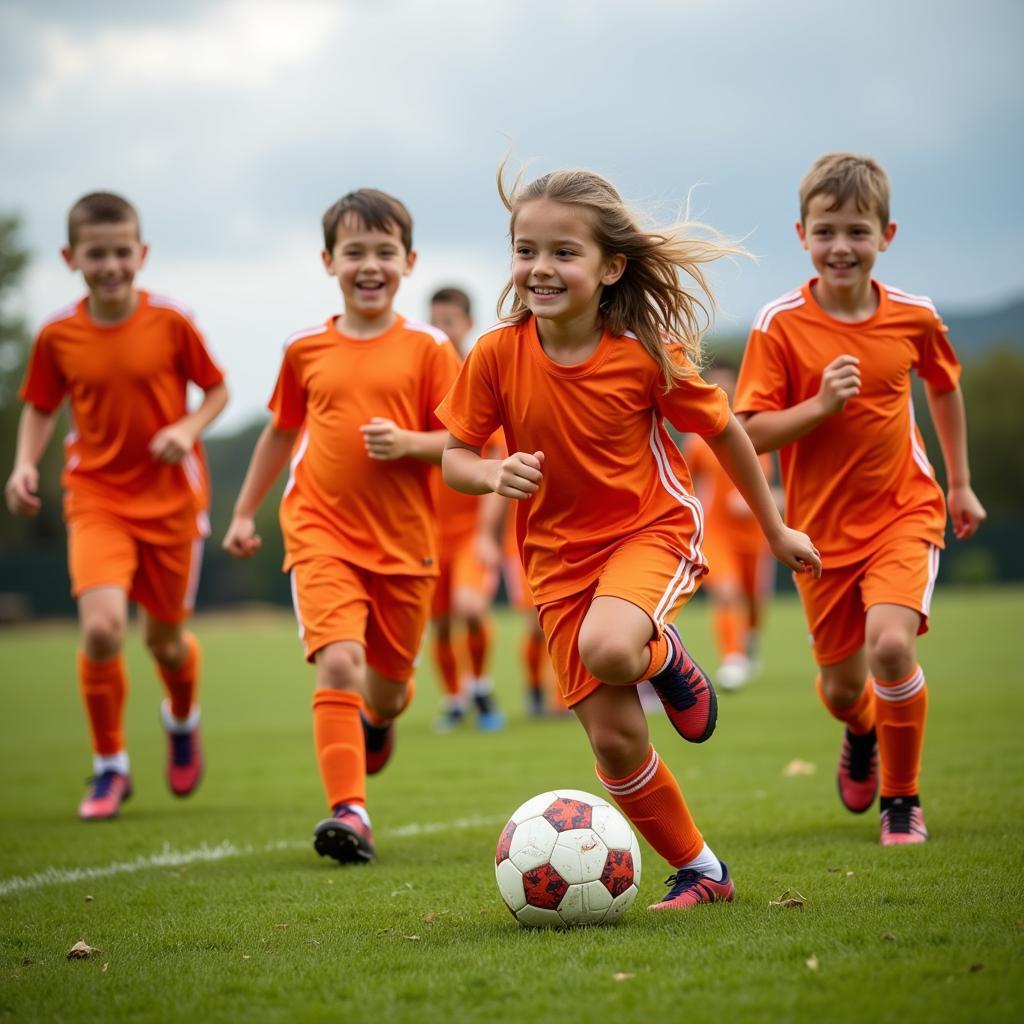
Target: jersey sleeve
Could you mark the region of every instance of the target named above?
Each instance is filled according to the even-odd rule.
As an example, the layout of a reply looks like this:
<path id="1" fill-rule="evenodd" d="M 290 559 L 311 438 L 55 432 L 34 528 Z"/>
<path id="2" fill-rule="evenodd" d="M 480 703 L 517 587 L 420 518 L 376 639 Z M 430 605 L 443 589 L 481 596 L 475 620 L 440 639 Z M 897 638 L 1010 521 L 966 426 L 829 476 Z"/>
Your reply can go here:
<path id="1" fill-rule="evenodd" d="M 654 403 L 659 412 L 680 432 L 697 434 L 703 437 L 715 436 L 725 428 L 729 420 L 730 411 L 726 394 L 716 385 L 710 384 L 701 378 L 687 358 L 681 345 L 672 345 L 671 357 L 676 364 L 686 366 L 691 372 L 684 378 L 676 382 L 666 395 L 659 375 L 654 388 Z"/>
<path id="2" fill-rule="evenodd" d="M 459 373 L 459 360 L 453 345 L 449 340 L 441 344 L 433 345 L 426 369 L 427 379 L 427 430 L 445 429 L 445 425 L 437 415 L 437 408 L 449 391 Z"/>
<path id="3" fill-rule="evenodd" d="M 204 338 L 194 323 L 182 316 L 179 320 L 179 345 L 181 364 L 186 379 L 193 382 L 204 390 L 208 390 L 224 381 L 224 373 L 211 356 L 206 346 Z"/>
<path id="4" fill-rule="evenodd" d="M 48 414 L 56 411 L 67 391 L 67 382 L 57 363 L 53 349 L 45 330 L 37 338 L 31 351 L 25 377 L 19 394 L 22 400 L 34 406 L 42 412 Z"/>
<path id="5" fill-rule="evenodd" d="M 297 430 L 303 425 L 306 413 L 306 396 L 295 365 L 295 349 L 289 346 L 286 350 L 272 396 L 267 405 L 272 414 L 272 423 L 275 428 L 283 430 Z"/>
<path id="6" fill-rule="evenodd" d="M 961 367 L 948 337 L 948 329 L 936 313 L 933 317 L 930 312 L 918 345 L 918 360 L 915 372 L 925 381 L 941 391 L 951 391 L 955 389 L 959 380 Z"/>
<path id="7" fill-rule="evenodd" d="M 770 335 L 755 329 L 751 331 L 739 371 L 733 406 L 736 413 L 749 413 L 786 409 L 792 404 L 784 352 L 777 340 Z"/>
<path id="8" fill-rule="evenodd" d="M 496 375 L 493 358 L 483 343 L 478 343 L 470 352 L 451 388 L 436 410 L 439 420 L 456 439 L 482 449 L 500 425 Z"/>

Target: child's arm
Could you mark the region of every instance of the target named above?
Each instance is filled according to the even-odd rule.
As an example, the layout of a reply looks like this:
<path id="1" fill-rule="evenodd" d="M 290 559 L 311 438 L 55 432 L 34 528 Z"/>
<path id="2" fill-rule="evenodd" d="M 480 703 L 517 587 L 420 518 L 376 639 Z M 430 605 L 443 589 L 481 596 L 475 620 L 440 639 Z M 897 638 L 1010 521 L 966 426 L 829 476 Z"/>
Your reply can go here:
<path id="1" fill-rule="evenodd" d="M 258 439 L 244 480 L 235 505 L 232 519 L 222 543 L 223 550 L 238 558 L 251 558 L 261 546 L 261 539 L 255 532 L 255 513 L 288 460 L 298 431 L 281 429 L 268 424 Z"/>
<path id="2" fill-rule="evenodd" d="M 445 482 L 455 490 L 468 494 L 485 494 L 492 492 L 509 498 L 526 499 L 536 492 L 542 479 L 541 465 L 544 459 L 544 452 L 516 453 L 503 460 L 481 458 L 481 448 L 469 446 L 449 434 L 444 450 L 442 465 L 442 471 Z"/>
<path id="3" fill-rule="evenodd" d="M 750 440 L 734 416 L 730 415 L 728 425 L 718 434 L 705 440 L 743 497 L 756 518 L 776 558 L 796 572 L 811 571 L 817 579 L 821 575 L 821 563 L 819 553 L 805 534 L 788 528 L 782 520 Z"/>
<path id="4" fill-rule="evenodd" d="M 478 559 L 488 569 L 497 570 L 501 568 L 503 556 L 501 540 L 504 530 L 505 521 L 509 500 L 496 493 L 492 492 L 481 497 L 477 523 L 475 548 Z"/>
<path id="5" fill-rule="evenodd" d="M 786 409 L 741 413 L 741 422 L 758 454 L 777 450 L 797 440 L 812 430 L 824 420 L 842 410 L 848 400 L 859 393 L 861 383 L 858 358 L 852 355 L 841 355 L 828 364 L 823 372 L 818 393 L 813 397 Z"/>
<path id="6" fill-rule="evenodd" d="M 388 461 L 410 457 L 440 466 L 448 434 L 446 430 L 420 431 L 402 429 L 389 419 L 374 416 L 369 422 L 360 427 L 368 456 L 373 460 Z"/>
<path id="7" fill-rule="evenodd" d="M 14 466 L 5 487 L 5 497 L 8 509 L 14 515 L 30 517 L 38 514 L 41 508 L 41 501 L 38 495 L 38 464 L 52 437 L 56 424 L 57 410 L 47 414 L 28 402 L 23 408 L 18 426 Z"/>
<path id="8" fill-rule="evenodd" d="M 196 441 L 209 424 L 222 412 L 228 402 L 228 393 L 225 383 L 222 381 L 205 391 L 202 402 L 196 410 L 174 423 L 160 429 L 152 438 L 148 449 L 154 458 L 173 464 L 178 462 L 193 449 Z"/>
<path id="9" fill-rule="evenodd" d="M 948 486 L 947 503 L 955 536 L 961 540 L 971 538 L 988 514 L 970 486 L 965 410 L 962 393 L 959 384 L 951 390 L 940 390 L 925 382 L 925 393 L 944 459 Z"/>

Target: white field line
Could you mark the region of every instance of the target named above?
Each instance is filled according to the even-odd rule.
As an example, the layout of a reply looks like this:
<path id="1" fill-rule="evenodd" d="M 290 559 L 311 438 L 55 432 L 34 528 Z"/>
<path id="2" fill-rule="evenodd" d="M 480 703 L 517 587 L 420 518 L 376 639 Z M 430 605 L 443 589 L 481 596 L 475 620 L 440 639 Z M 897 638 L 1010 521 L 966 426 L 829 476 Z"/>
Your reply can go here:
<path id="1" fill-rule="evenodd" d="M 251 856 L 275 851 L 310 848 L 309 841 L 287 840 L 274 840 L 259 846 L 237 844 L 227 839 L 215 845 L 204 843 L 192 849 L 174 849 L 167 843 L 156 853 L 139 856 L 129 861 L 114 862 L 95 867 L 65 868 L 50 867 L 28 876 L 14 876 L 0 880 L 0 897 L 31 890 L 159 868 L 170 868 Z M 493 817 L 467 817 L 448 822 L 413 823 L 384 830 L 379 834 L 386 839 L 399 839 L 450 831 L 457 831 L 499 824 L 505 819 Z"/>

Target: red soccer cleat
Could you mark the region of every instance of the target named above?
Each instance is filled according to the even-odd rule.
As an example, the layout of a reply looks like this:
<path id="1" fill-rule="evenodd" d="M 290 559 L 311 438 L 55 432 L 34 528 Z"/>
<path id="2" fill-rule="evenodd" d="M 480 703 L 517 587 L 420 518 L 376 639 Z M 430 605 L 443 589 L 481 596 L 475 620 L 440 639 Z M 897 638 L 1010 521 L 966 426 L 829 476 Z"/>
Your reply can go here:
<path id="1" fill-rule="evenodd" d="M 200 737 L 198 707 L 194 707 L 185 725 L 178 722 L 171 716 L 169 701 L 165 700 L 161 706 L 161 719 L 168 738 L 168 754 L 166 775 L 169 787 L 174 795 L 181 797 L 188 796 L 197 788 L 202 777 L 204 766 Z"/>
<path id="2" fill-rule="evenodd" d="M 394 722 L 390 721 L 381 726 L 371 724 L 365 717 L 361 716 L 365 747 L 365 758 L 366 774 L 371 775 L 379 773 L 386 765 L 393 754 L 395 742 L 394 735 Z"/>
<path id="3" fill-rule="evenodd" d="M 660 699 L 667 715 L 677 732 L 689 742 L 701 743 L 712 737 L 717 721 L 717 698 L 712 683 L 706 674 L 689 655 L 675 626 L 669 625 L 664 628 L 670 647 L 669 664 L 649 681 Z"/>
<path id="4" fill-rule="evenodd" d="M 719 902 L 732 902 L 735 896 L 735 889 L 726 864 L 720 861 L 723 872 L 722 879 L 718 882 L 695 870 L 682 868 L 678 870 L 665 881 L 671 887 L 663 900 L 647 908 L 653 910 L 685 910 L 700 904 Z"/>
<path id="5" fill-rule="evenodd" d="M 78 808 L 78 817 L 84 821 L 112 820 L 117 817 L 122 803 L 132 795 L 132 784 L 129 776 L 112 770 L 102 772 L 90 780 L 90 787 Z"/>
<path id="6" fill-rule="evenodd" d="M 879 781 L 877 744 L 875 729 L 859 737 L 846 729 L 844 735 L 837 775 L 837 784 L 841 802 L 852 813 L 863 813 L 871 806 L 878 791 Z"/>
<path id="7" fill-rule="evenodd" d="M 332 817 L 320 822 L 316 827 L 314 833 L 314 847 L 320 856 L 329 856 L 341 863 L 366 863 L 372 860 L 375 854 L 371 828 L 357 811 L 344 804 L 339 804 L 334 810 Z"/>
<path id="8" fill-rule="evenodd" d="M 921 807 L 915 797 L 883 798 L 881 814 L 881 832 L 880 841 L 882 846 L 917 844 L 926 842 L 929 837 Z"/>

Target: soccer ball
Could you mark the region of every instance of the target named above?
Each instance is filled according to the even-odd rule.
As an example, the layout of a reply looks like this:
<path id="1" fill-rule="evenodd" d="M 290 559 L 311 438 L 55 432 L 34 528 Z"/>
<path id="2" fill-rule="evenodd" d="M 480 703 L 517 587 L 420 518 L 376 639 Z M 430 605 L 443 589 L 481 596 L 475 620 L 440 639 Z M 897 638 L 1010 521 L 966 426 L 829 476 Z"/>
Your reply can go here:
<path id="1" fill-rule="evenodd" d="M 511 817 L 499 837 L 495 858 L 495 873 L 499 891 L 508 908 L 522 925 L 555 927 L 611 922 L 621 916 L 634 902 L 642 874 L 639 845 L 625 818 L 608 801 L 582 791 L 566 789 L 543 793 L 525 802 Z"/>

